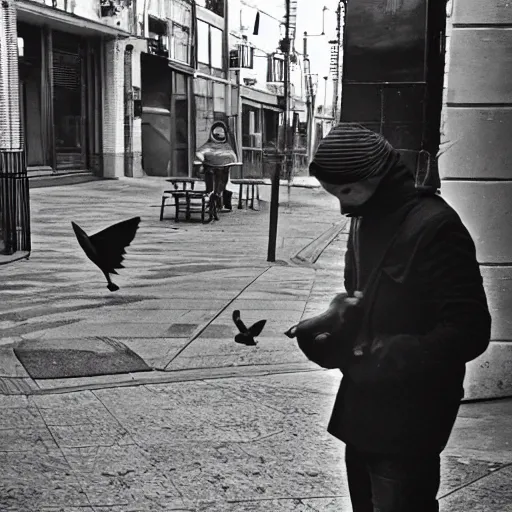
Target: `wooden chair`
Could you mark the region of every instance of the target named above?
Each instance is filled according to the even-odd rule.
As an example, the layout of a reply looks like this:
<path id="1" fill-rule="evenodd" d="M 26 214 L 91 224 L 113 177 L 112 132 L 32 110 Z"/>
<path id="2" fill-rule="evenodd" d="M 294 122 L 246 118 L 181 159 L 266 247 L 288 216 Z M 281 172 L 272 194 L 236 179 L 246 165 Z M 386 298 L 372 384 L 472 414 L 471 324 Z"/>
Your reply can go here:
<path id="1" fill-rule="evenodd" d="M 206 219 L 206 214 L 208 211 L 208 222 L 212 221 L 213 219 L 218 220 L 216 204 L 212 193 L 204 191 L 180 190 L 170 191 L 175 203 L 175 221 L 179 223 L 179 217 L 181 212 L 185 212 L 185 219 L 190 221 L 192 213 L 201 213 L 201 222 L 205 223 Z"/>
<path id="2" fill-rule="evenodd" d="M 248 207 L 250 198 L 251 204 L 250 208 L 254 210 L 254 205 L 255 191 L 256 193 L 256 197 L 259 206 L 260 199 L 259 192 L 259 185 L 265 184 L 265 181 L 262 179 L 252 179 L 249 178 L 245 179 L 232 179 L 231 183 L 235 185 L 239 185 L 238 209 L 243 209 L 243 186 L 246 185 L 246 208 Z M 249 190 L 251 192 L 249 195 Z"/>
<path id="3" fill-rule="evenodd" d="M 203 224 L 205 222 L 206 212 L 209 212 L 209 222 L 214 218 L 218 220 L 215 204 L 215 201 L 210 201 L 211 194 L 203 190 L 195 190 L 195 184 L 204 181 L 198 178 L 184 177 L 173 177 L 166 180 L 173 184 L 173 189 L 164 191 L 162 197 L 160 213 L 160 222 L 164 217 L 164 210 L 167 205 L 167 200 L 173 197 L 175 208 L 175 222 L 179 221 L 180 212 L 184 212 L 186 220 L 190 220 L 192 213 L 200 212 Z M 182 184 L 182 190 L 179 189 L 179 184 Z"/>

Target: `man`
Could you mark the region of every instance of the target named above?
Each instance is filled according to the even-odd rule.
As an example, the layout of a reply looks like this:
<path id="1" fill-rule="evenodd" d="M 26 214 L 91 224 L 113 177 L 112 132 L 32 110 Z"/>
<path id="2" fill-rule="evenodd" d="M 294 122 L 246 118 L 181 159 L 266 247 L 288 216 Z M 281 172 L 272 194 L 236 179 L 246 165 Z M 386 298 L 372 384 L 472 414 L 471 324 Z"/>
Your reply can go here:
<path id="1" fill-rule="evenodd" d="M 327 431 L 347 444 L 345 458 L 353 512 L 435 512 L 439 510 L 436 498 L 440 481 L 440 455 L 447 442 L 455 421 L 463 391 L 465 364 L 485 351 L 489 343 L 491 322 L 473 240 L 457 214 L 439 195 L 420 193 L 416 188 L 413 174 L 401 161 L 399 155 L 383 137 L 360 126 L 341 123 L 321 141 L 309 170 L 328 192 L 339 199 L 342 214 L 352 217 L 346 257 L 345 276 L 346 293 L 336 297 L 329 311 L 334 310 L 330 329 L 325 329 L 325 315 L 321 316 L 324 327 L 313 329 L 314 319 L 304 320 L 295 329 L 299 345 L 308 358 L 327 368 L 341 368 L 343 377 Z"/>

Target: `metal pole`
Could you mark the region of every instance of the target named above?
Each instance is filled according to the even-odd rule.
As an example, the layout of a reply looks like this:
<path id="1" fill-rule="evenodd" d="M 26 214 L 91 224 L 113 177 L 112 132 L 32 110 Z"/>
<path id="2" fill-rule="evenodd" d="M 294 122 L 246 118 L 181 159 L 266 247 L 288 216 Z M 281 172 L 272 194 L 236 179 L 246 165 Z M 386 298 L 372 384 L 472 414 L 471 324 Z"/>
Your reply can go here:
<path id="1" fill-rule="evenodd" d="M 325 82 L 324 87 L 324 99 L 323 108 L 323 112 L 322 112 L 325 117 L 326 113 L 326 108 L 327 94 L 327 90 L 328 76 L 325 76 L 323 77 Z"/>
<path id="2" fill-rule="evenodd" d="M 242 124 L 243 110 L 241 90 L 241 71 L 239 68 L 236 72 L 237 94 L 237 132 L 238 158 L 239 162 L 243 162 L 243 129 Z M 243 171 L 243 165 L 240 169 L 240 178 L 243 179 L 244 178 Z"/>
<path id="3" fill-rule="evenodd" d="M 134 113 L 133 90 L 132 61 L 134 47 L 130 43 L 125 47 L 124 60 L 124 175 L 127 177 L 133 177 L 133 161 L 134 157 L 133 152 L 133 135 Z"/>
<path id="4" fill-rule="evenodd" d="M 310 66 L 309 59 L 307 51 L 307 32 L 304 32 L 303 45 L 303 55 L 305 75 L 306 93 L 306 104 L 307 120 L 306 124 L 307 128 L 307 141 L 306 145 L 308 162 L 309 163 L 311 159 L 311 149 L 312 145 L 311 140 L 312 136 L 311 131 L 312 106 L 311 99 L 312 101 L 310 84 L 311 80 L 310 71 Z"/>
<path id="5" fill-rule="evenodd" d="M 289 91 L 290 37 L 290 0 L 286 0 L 285 27 L 285 37 L 283 46 L 284 54 L 284 101 L 283 126 L 284 130 L 283 143 L 283 151 L 288 170 L 288 151 L 289 145 L 288 140 L 289 132 L 288 128 L 289 120 Z M 282 163 L 275 163 L 272 177 L 271 198 L 270 213 L 269 236 L 267 261 L 271 262 L 275 262 L 276 256 L 277 229 L 278 219 L 279 195 L 279 187 Z"/>
<path id="6" fill-rule="evenodd" d="M 342 9 L 343 0 L 340 0 L 337 11 L 337 55 L 336 70 L 336 74 L 335 78 L 333 82 L 333 118 L 335 123 L 337 122 L 339 97 L 340 74 L 341 68 L 342 63 L 340 59 L 340 49 L 342 45 L 342 31 L 341 21 Z"/>

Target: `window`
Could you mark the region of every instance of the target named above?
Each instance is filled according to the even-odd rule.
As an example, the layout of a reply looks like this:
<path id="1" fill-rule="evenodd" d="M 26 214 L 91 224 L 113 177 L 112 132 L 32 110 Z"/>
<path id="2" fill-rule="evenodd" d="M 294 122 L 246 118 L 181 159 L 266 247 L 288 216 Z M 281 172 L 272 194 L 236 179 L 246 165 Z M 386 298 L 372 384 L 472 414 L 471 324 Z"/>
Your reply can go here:
<path id="1" fill-rule="evenodd" d="M 198 42 L 198 61 L 212 68 L 220 69 L 224 69 L 223 55 L 224 57 L 223 46 L 223 31 L 201 20 L 197 20 Z"/>
<path id="2" fill-rule="evenodd" d="M 190 65 L 192 40 L 191 33 L 191 25 L 192 21 L 191 6 L 187 0 L 172 0 L 166 14 L 169 21 L 170 49 L 170 58 Z"/>
<path id="3" fill-rule="evenodd" d="M 223 31 L 215 27 L 211 26 L 210 29 L 211 60 L 211 68 L 223 69 Z"/>
<path id="4" fill-rule="evenodd" d="M 210 65 L 209 39 L 209 24 L 198 19 L 197 24 L 197 30 L 198 52 L 198 61 L 204 64 Z"/>
<path id="5" fill-rule="evenodd" d="M 225 85 L 217 82 L 213 82 L 213 108 L 214 112 L 218 112 L 223 113 L 225 112 Z"/>
<path id="6" fill-rule="evenodd" d="M 261 133 L 261 122 L 260 124 L 261 109 L 244 104 L 242 105 L 242 143 L 243 147 L 261 149 L 262 144 Z"/>
<path id="7" fill-rule="evenodd" d="M 224 17 L 224 0 L 196 0 L 196 4 L 209 10 L 219 16 Z"/>
<path id="8" fill-rule="evenodd" d="M 263 109 L 264 135 L 264 139 L 263 144 L 265 145 L 269 143 L 276 143 L 278 136 L 278 123 L 279 121 L 278 116 L 278 112 L 272 111 L 273 110 Z"/>
<path id="9" fill-rule="evenodd" d="M 189 64 L 190 62 L 190 31 L 188 27 L 184 27 L 174 22 L 171 22 L 171 53 L 170 57 L 175 60 Z"/>

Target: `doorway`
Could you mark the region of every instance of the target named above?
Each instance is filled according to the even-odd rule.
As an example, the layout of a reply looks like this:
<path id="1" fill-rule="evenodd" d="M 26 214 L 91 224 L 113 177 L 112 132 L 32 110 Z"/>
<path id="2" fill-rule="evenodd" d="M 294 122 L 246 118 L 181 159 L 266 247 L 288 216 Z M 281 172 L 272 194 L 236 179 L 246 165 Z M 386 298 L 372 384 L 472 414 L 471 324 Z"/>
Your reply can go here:
<path id="1" fill-rule="evenodd" d="M 101 106 L 102 102 L 101 85 L 101 39 L 90 37 L 86 38 L 18 21 L 18 36 L 23 42 L 23 54 L 19 59 L 20 93 L 22 128 L 24 136 L 28 172 L 44 172 L 92 170 L 101 175 Z"/>
<path id="2" fill-rule="evenodd" d="M 23 41 L 23 53 L 19 58 L 20 102 L 22 128 L 25 144 L 26 162 L 28 167 L 41 167 L 50 166 L 46 149 L 43 119 L 43 110 L 42 99 L 43 95 L 42 78 L 43 71 L 42 67 L 44 47 L 42 32 L 40 28 L 19 23 L 18 28 L 18 35 Z"/>
<path id="3" fill-rule="evenodd" d="M 147 54 L 141 54 L 141 71 L 142 127 L 142 164 L 145 173 L 150 176 L 189 176 L 189 121 L 189 79 L 187 75 L 174 71 L 169 67 L 167 59 Z"/>
<path id="4" fill-rule="evenodd" d="M 52 40 L 53 110 L 55 146 L 55 159 L 56 169 L 77 170 L 86 168 L 85 113 L 86 109 L 85 102 L 86 91 L 84 76 L 84 60 L 83 56 L 84 46 L 79 38 L 67 33 L 54 32 Z"/>

